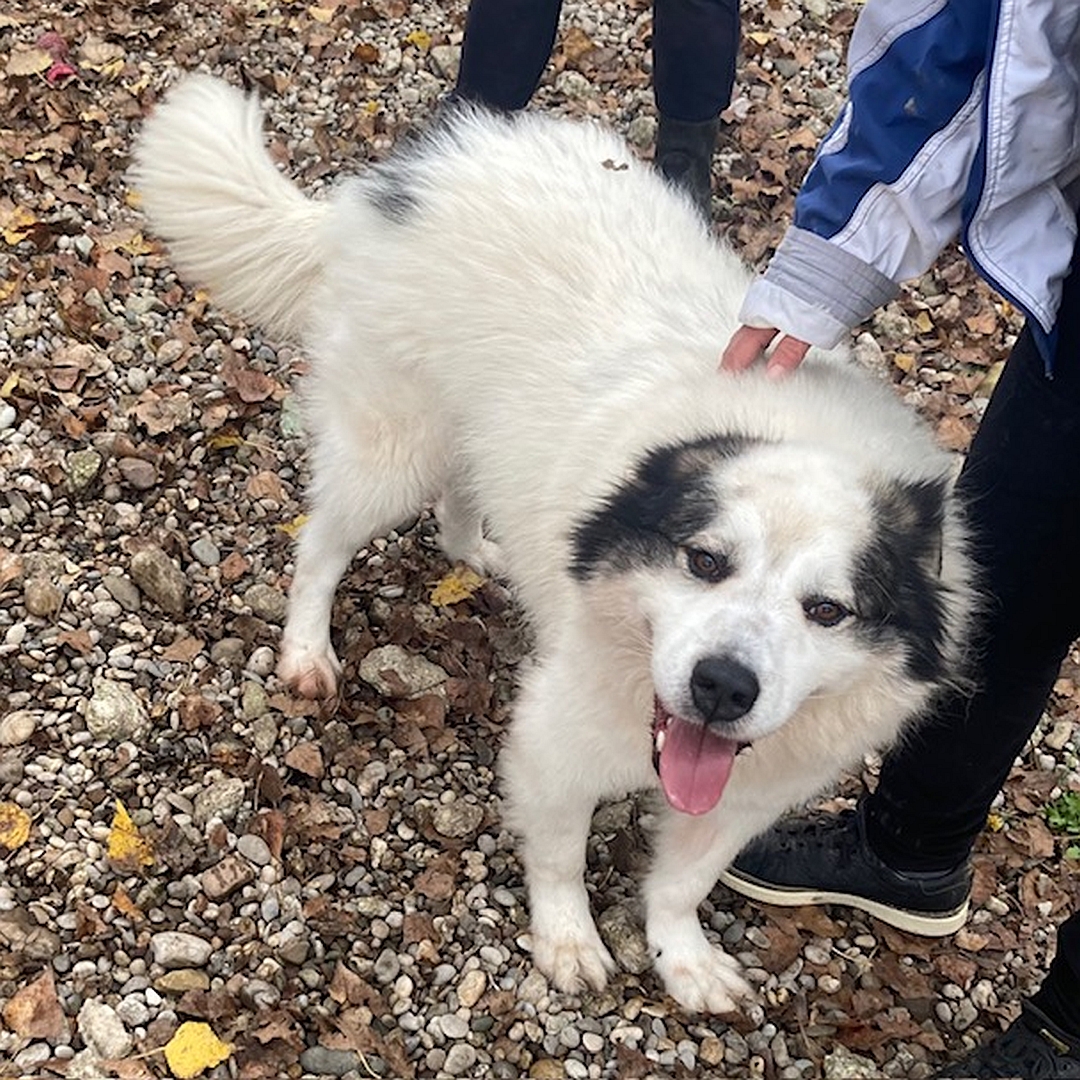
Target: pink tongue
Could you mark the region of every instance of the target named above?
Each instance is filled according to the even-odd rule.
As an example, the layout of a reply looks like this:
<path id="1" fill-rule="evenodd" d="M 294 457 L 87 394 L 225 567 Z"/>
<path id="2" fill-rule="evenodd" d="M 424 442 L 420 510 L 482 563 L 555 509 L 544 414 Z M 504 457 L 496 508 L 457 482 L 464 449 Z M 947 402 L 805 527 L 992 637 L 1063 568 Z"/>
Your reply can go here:
<path id="1" fill-rule="evenodd" d="M 659 775 L 668 803 L 678 811 L 694 815 L 706 813 L 717 804 L 728 781 L 740 743 L 720 737 L 702 725 L 690 723 L 670 716 L 659 764 Z"/>

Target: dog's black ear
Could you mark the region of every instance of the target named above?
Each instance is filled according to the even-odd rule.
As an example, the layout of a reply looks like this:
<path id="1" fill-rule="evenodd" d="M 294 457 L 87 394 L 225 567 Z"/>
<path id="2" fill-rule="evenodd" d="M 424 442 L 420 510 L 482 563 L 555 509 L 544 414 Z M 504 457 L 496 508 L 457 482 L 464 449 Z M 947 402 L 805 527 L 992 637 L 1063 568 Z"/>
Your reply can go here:
<path id="1" fill-rule="evenodd" d="M 900 637 L 908 646 L 908 669 L 914 677 L 930 681 L 940 677 L 944 667 L 945 606 L 941 579 L 945 509 L 948 488 L 944 480 L 892 481 L 879 484 L 872 492 L 874 531 L 855 566 L 855 586 L 862 632 L 873 638 Z"/>
<path id="2" fill-rule="evenodd" d="M 634 466 L 632 472 L 577 524 L 572 533 L 572 573 L 580 580 L 587 580 L 609 569 L 623 571 L 637 566 L 654 564 L 666 557 L 673 557 L 679 546 L 702 529 L 719 511 L 713 476 L 716 467 L 722 460 L 737 455 L 751 440 L 732 434 L 665 446 L 652 450 Z"/>
<path id="3" fill-rule="evenodd" d="M 945 481 L 938 479 L 914 481 L 895 481 L 882 487 L 875 495 L 874 501 L 876 518 L 882 528 L 889 529 L 907 547 L 908 556 L 937 578 L 942 574 L 943 534 L 947 485 Z"/>

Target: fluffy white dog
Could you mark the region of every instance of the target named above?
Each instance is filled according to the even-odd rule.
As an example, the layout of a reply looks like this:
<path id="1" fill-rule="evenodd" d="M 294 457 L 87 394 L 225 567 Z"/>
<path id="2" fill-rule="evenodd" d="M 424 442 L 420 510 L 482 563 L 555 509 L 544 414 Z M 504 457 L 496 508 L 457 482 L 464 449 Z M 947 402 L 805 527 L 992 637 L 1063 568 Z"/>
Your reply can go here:
<path id="1" fill-rule="evenodd" d="M 956 672 L 970 599 L 968 560 L 949 484 L 950 462 L 891 390 L 837 357 L 814 356 L 785 381 L 716 372 L 717 351 L 733 330 L 748 275 L 736 255 L 709 237 L 691 205 L 601 127 L 529 115 L 505 118 L 462 107 L 384 164 L 340 185 L 327 202 L 307 201 L 277 170 L 263 148 L 259 103 L 217 79 L 189 77 L 148 120 L 137 149 L 135 179 L 147 213 L 184 275 L 210 288 L 219 303 L 304 343 L 314 360 L 305 391 L 312 442 L 311 516 L 301 535 L 279 673 L 301 695 L 332 697 L 341 671 L 328 634 L 334 589 L 359 547 L 438 500 L 445 554 L 505 574 L 536 631 L 535 659 L 524 679 L 501 764 L 509 819 L 522 836 L 536 964 L 563 990 L 602 986 L 613 965 L 590 914 L 584 876 L 587 833 L 597 800 L 659 784 L 668 803 L 644 891 L 648 939 L 666 988 L 687 1010 L 730 1010 L 748 991 L 736 963 L 706 937 L 695 912 L 722 870 L 748 840 L 896 734 Z"/>

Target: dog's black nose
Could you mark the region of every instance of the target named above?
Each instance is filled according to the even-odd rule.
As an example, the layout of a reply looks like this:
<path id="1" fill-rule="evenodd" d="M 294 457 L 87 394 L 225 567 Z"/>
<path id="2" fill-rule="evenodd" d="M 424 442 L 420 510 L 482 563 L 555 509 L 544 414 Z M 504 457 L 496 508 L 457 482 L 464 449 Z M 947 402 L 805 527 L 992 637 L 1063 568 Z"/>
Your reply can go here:
<path id="1" fill-rule="evenodd" d="M 753 706 L 759 692 L 759 683 L 754 673 L 742 664 L 729 657 L 705 657 L 695 665 L 691 678 L 691 692 L 694 703 L 706 723 L 734 721 L 747 713 Z"/>

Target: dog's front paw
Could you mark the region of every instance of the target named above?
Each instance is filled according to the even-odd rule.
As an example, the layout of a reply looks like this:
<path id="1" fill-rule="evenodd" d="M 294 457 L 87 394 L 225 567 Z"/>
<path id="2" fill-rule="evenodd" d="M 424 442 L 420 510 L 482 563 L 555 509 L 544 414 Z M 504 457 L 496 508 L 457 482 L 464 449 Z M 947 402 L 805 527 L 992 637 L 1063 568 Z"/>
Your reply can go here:
<path id="1" fill-rule="evenodd" d="M 751 1002 L 754 997 L 753 990 L 743 977 L 739 963 L 722 949 L 713 946 L 702 936 L 700 945 L 691 950 L 668 949 L 657 955 L 656 968 L 663 981 L 666 990 L 687 1012 L 724 1013 L 734 1011 Z"/>
<path id="2" fill-rule="evenodd" d="M 609 975 L 615 971 L 615 963 L 593 927 L 591 932 L 577 935 L 562 934 L 556 935 L 532 934 L 532 951 L 535 964 L 559 991 L 574 993 L 589 989 L 597 991 L 604 989 Z"/>
<path id="3" fill-rule="evenodd" d="M 287 638 L 282 641 L 281 655 L 277 668 L 277 676 L 298 696 L 318 701 L 331 701 L 337 697 L 341 665 L 332 648 L 318 649 L 305 644 L 291 641 Z"/>

